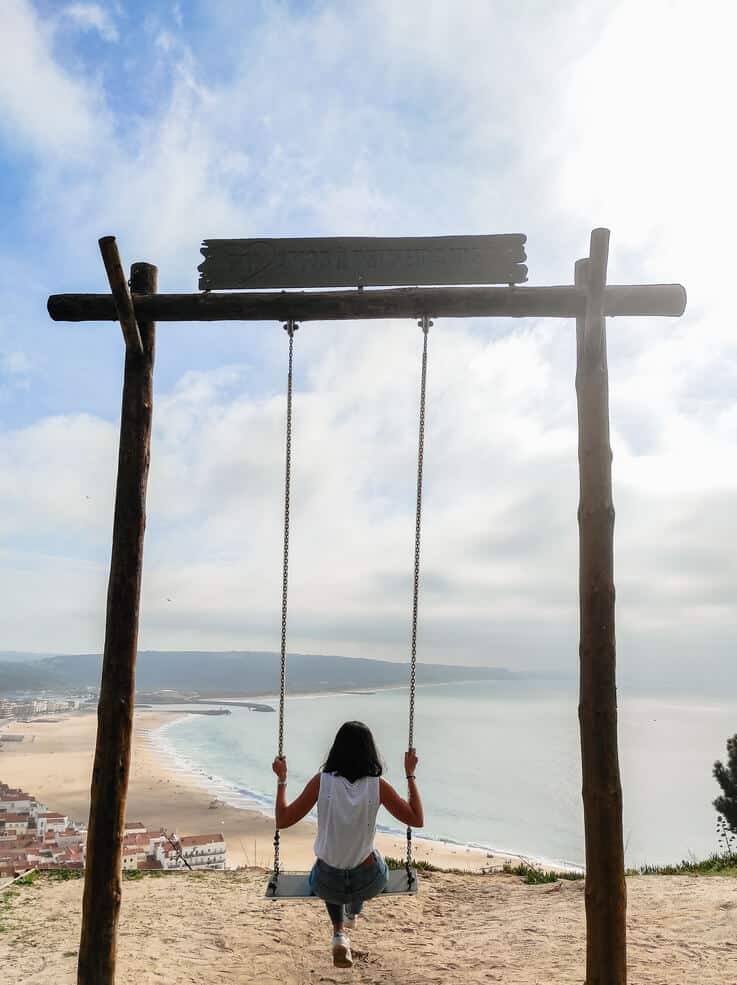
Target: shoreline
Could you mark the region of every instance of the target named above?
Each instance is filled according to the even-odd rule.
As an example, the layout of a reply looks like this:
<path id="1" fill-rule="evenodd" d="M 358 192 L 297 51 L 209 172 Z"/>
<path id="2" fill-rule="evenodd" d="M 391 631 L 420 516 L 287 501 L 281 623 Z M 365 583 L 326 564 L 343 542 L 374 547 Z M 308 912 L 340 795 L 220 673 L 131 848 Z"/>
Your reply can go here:
<path id="1" fill-rule="evenodd" d="M 190 783 L 199 791 L 235 810 L 258 813 L 273 825 L 273 797 L 256 792 L 217 775 L 208 773 L 205 768 L 179 754 L 174 744 L 166 739 L 166 732 L 184 718 L 186 713 L 182 712 L 179 718 L 175 717 L 147 730 L 143 738 L 163 760 L 164 769 L 168 759 L 170 772 Z M 460 852 L 472 856 L 475 871 L 491 870 L 506 864 L 525 864 L 534 867 L 558 871 L 583 872 L 582 867 L 563 859 L 557 860 L 503 849 L 477 842 L 466 842 L 449 838 L 441 838 L 416 830 L 412 834 L 413 854 L 416 859 L 418 844 L 425 847 L 428 853 L 438 851 L 455 855 Z M 381 844 L 385 839 L 389 840 L 394 851 L 399 845 L 402 849 L 399 856 L 404 858 L 406 841 L 404 831 L 385 824 L 377 825 L 376 844 L 382 854 L 393 854 L 382 849 Z M 315 837 L 317 820 L 313 810 L 300 824 L 310 825 Z M 270 696 L 263 696 L 261 700 L 268 701 Z M 435 861 L 423 856 L 423 861 Z"/>
<path id="2" fill-rule="evenodd" d="M 253 866 L 271 870 L 274 832 L 273 814 L 254 806 L 247 808 L 212 802 L 217 799 L 196 777 L 168 762 L 155 741 L 156 733 L 184 717 L 142 708 L 135 714 L 130 776 L 126 811 L 127 821 L 139 821 L 151 829 L 165 828 L 180 834 L 222 833 L 226 840 L 229 868 Z M 95 711 L 72 714 L 55 723 L 16 722 L 10 727 L 25 736 L 23 743 L 4 743 L 0 761 L 0 778 L 12 786 L 21 786 L 51 809 L 63 812 L 78 822 L 86 822 L 89 812 L 89 790 L 97 721 Z M 533 859 L 475 846 L 432 840 L 417 834 L 413 838 L 413 859 L 443 868 L 477 872 Z M 314 861 L 315 822 L 306 819 L 281 833 L 282 859 L 286 868 L 308 869 Z M 385 855 L 403 859 L 407 848 L 403 834 L 378 830 L 375 847 Z"/>
<path id="3" fill-rule="evenodd" d="M 191 786 L 192 791 L 198 795 L 204 794 L 224 807 L 246 814 L 257 814 L 273 827 L 273 798 L 255 792 L 214 774 L 210 774 L 201 766 L 178 754 L 174 744 L 166 741 L 165 734 L 181 719 L 173 718 L 142 731 L 142 739 L 160 759 L 162 768 Z M 489 847 L 434 837 L 413 831 L 413 858 L 447 868 L 461 868 L 470 871 L 481 871 L 500 867 L 508 862 L 514 864 L 520 861 L 538 865 L 540 860 L 517 854 L 497 851 Z M 376 835 L 376 846 L 381 853 L 396 858 L 405 858 L 406 840 L 404 831 L 379 824 Z M 294 827 L 281 832 L 282 839 L 288 838 L 292 831 L 303 828 L 309 832 L 310 845 L 316 836 L 317 822 L 316 815 L 312 812 Z M 314 855 L 310 846 L 310 860 L 305 867 L 311 865 Z M 241 800 L 240 804 L 231 800 Z"/>

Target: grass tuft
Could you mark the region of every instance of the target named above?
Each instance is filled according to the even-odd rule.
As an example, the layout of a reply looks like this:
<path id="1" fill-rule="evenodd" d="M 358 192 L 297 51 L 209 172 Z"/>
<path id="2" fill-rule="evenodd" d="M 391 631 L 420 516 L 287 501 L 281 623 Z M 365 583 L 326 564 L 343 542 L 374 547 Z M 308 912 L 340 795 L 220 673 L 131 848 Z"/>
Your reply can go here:
<path id="1" fill-rule="evenodd" d="M 583 873 L 572 871 L 561 871 L 546 870 L 538 869 L 521 863 L 515 866 L 508 864 L 504 865 L 503 870 L 505 873 L 517 875 L 524 878 L 525 882 L 531 885 L 556 882 L 560 880 L 565 880 L 576 881 L 584 878 Z"/>
<path id="2" fill-rule="evenodd" d="M 440 872 L 444 870 L 424 860 L 413 860 L 412 865 L 417 871 L 434 872 Z M 406 865 L 406 861 L 388 856 L 384 859 L 390 870 L 399 870 L 404 869 Z"/>
<path id="3" fill-rule="evenodd" d="M 14 885 L 21 886 L 26 886 L 31 885 L 40 878 L 40 873 L 38 870 L 34 870 L 27 873 L 15 881 Z"/>
<path id="4" fill-rule="evenodd" d="M 627 875 L 720 875 L 737 877 L 737 852 L 730 853 L 715 853 L 703 860 L 685 860 L 675 865 L 645 865 L 635 869 L 628 870 Z"/>
<path id="5" fill-rule="evenodd" d="M 44 875 L 51 881 L 66 881 L 82 879 L 84 875 L 83 869 L 66 869 L 62 868 L 60 869 L 55 869 L 45 870 Z"/>

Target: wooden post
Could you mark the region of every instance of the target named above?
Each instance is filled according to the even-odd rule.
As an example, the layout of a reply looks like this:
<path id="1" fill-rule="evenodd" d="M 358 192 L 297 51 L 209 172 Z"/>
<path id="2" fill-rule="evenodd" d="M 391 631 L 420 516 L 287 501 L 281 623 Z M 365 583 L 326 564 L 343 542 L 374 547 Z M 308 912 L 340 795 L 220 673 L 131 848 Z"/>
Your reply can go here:
<path id="1" fill-rule="evenodd" d="M 121 897 L 122 845 L 130 761 L 140 593 L 145 522 L 145 503 L 150 451 L 155 340 L 154 322 L 139 322 L 143 351 L 138 353 L 133 345 L 126 348 L 113 538 L 107 601 L 106 626 L 95 757 L 92 776 L 81 937 L 78 965 L 78 985 L 114 985 L 117 927 Z M 131 291 L 149 295 L 157 291 L 157 267 L 140 262 L 131 268 Z"/>
<path id="2" fill-rule="evenodd" d="M 99 239 L 98 243 L 113 297 L 117 316 L 120 322 L 125 340 L 127 349 L 132 349 L 139 354 L 143 352 L 143 347 L 131 297 L 123 270 L 115 238 L 114 236 L 106 236 Z"/>
<path id="3" fill-rule="evenodd" d="M 613 573 L 613 546 L 614 514 L 612 495 L 605 319 L 603 309 L 608 253 L 609 230 L 597 229 L 591 233 L 590 257 L 576 264 L 576 285 L 587 287 L 586 316 L 577 318 L 577 362 L 576 385 L 578 408 L 580 493 L 578 517 L 580 541 L 580 721 L 586 861 L 585 899 L 587 931 L 586 985 L 626 985 L 626 893 L 622 822 L 622 796 L 618 757 L 615 664 L 615 595 Z"/>

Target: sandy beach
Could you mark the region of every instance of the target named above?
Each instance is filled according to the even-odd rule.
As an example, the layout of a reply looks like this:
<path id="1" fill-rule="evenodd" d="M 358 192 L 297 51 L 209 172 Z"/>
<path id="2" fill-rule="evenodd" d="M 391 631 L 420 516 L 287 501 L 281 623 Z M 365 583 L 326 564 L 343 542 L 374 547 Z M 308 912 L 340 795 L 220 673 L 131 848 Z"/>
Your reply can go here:
<path id="1" fill-rule="evenodd" d="M 124 883 L 118 942 L 117 985 L 272 985 L 312 985 L 352 981 L 360 985 L 489 985 L 582 985 L 585 968 L 584 886 L 580 881 L 528 886 L 514 875 L 421 874 L 419 896 L 372 901 L 351 937 L 355 963 L 352 971 L 333 968 L 329 952 L 330 928 L 320 901 L 264 901 L 262 876 L 256 872 L 178 874 Z M 633 985 L 737 985 L 737 884 L 733 878 L 641 877 L 628 878 L 629 982 Z M 42 879 L 30 886 L 17 888 L 3 906 L 0 958 L 3 980 L 24 985 L 74 985 L 79 941 L 82 881 L 56 882 Z"/>
<path id="2" fill-rule="evenodd" d="M 273 821 L 260 812 L 213 804 L 214 796 L 192 777 L 176 772 L 150 740 L 150 733 L 176 716 L 142 708 L 136 711 L 127 814 L 129 821 L 140 821 L 153 831 L 163 827 L 182 835 L 222 832 L 226 840 L 229 867 L 258 865 L 270 869 L 272 862 Z M 0 759 L 0 781 L 24 788 L 53 810 L 63 812 L 78 822 L 86 822 L 89 811 L 89 788 L 96 732 L 96 713 L 75 714 L 56 722 L 33 722 L 4 725 L 5 730 L 25 735 L 22 743 L 3 743 Z M 509 856 L 490 856 L 484 851 L 421 839 L 415 841 L 414 857 L 445 868 L 472 870 L 501 865 Z M 314 823 L 305 821 L 282 833 L 281 855 L 284 868 L 302 870 L 313 864 Z M 387 856 L 402 857 L 405 851 L 405 840 L 379 833 L 376 846 Z"/>
<path id="3" fill-rule="evenodd" d="M 265 878 L 261 871 L 174 873 L 125 881 L 119 931 L 117 981 L 122 985 L 188 985 L 206 981 L 211 985 L 252 985 L 274 982 L 296 985 L 345 981 L 348 975 L 363 985 L 437 985 L 463 980 L 469 985 L 493 982 L 515 985 L 573 985 L 584 981 L 585 945 L 584 884 L 580 881 L 529 886 L 513 875 L 421 873 L 418 897 L 394 897 L 372 902 L 352 936 L 355 963 L 351 972 L 333 968 L 329 952 L 330 929 L 321 901 L 268 901 L 263 898 Z M 737 985 L 737 881 L 722 877 L 639 877 L 628 878 L 629 980 L 635 985 L 675 985 L 698 980 L 701 985 Z M 225 832 L 231 865 L 252 865 L 255 860 L 269 866 L 273 824 L 259 813 L 227 807 L 210 808 L 211 796 L 191 779 L 171 771 L 149 739 L 149 732 L 172 717 L 143 709 L 137 716 L 128 818 L 185 833 Z M 74 985 L 79 941 L 82 879 L 59 883 L 43 877 L 30 886 L 13 887 L 2 899 L 0 961 L 4 980 L 35 985 Z M 23 743 L 6 743 L 0 756 L 0 778 L 30 790 L 51 807 L 85 820 L 96 718 L 87 713 L 51 723 L 13 724 L 9 731 L 25 734 Z M 462 847 L 419 843 L 417 854 L 445 867 L 475 869 L 498 860 Z M 305 868 L 312 861 L 313 826 L 305 823 L 284 834 L 283 855 L 288 867 Z M 403 843 L 382 836 L 379 846 L 388 854 L 401 855 Z"/>

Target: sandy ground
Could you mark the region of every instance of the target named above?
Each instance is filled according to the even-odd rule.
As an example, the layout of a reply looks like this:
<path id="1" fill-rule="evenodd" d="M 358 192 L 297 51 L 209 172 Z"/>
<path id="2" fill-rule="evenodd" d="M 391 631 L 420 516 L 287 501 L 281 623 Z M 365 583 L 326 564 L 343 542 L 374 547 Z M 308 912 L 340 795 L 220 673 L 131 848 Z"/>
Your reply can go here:
<path id="1" fill-rule="evenodd" d="M 509 985 L 567 985 L 584 982 L 584 907 L 582 882 L 526 886 L 515 876 L 422 874 L 419 896 L 372 901 L 352 937 L 355 963 L 352 970 L 333 969 L 329 950 L 330 928 L 320 901 L 264 901 L 264 877 L 252 872 L 177 874 L 124 883 L 118 947 L 117 985 L 254 985 L 356 982 L 365 985 L 479 985 L 494 982 Z M 737 880 L 724 878 L 636 877 L 628 879 L 629 985 L 737 985 Z M 54 883 L 44 879 L 29 887 L 20 887 L 0 902 L 0 965 L 2 980 L 20 985 L 71 985 L 76 980 L 82 882 Z"/>
<path id="2" fill-rule="evenodd" d="M 173 718 L 156 711 L 142 710 L 136 712 L 131 776 L 127 806 L 127 819 L 141 822 L 154 831 L 162 827 L 182 835 L 222 832 L 226 838 L 229 866 L 258 865 L 270 867 L 272 863 L 273 821 L 259 813 L 223 806 L 212 809 L 213 796 L 193 779 L 172 771 L 148 739 L 148 732 Z M 4 743 L 0 757 L 0 780 L 28 791 L 52 810 L 67 814 L 77 821 L 86 823 L 89 811 L 89 788 L 96 732 L 96 715 L 87 713 L 50 723 L 15 723 L 3 726 L 7 731 L 26 735 L 23 743 Z M 414 858 L 428 860 L 442 867 L 476 870 L 485 865 L 501 865 L 505 859 L 501 856 L 489 857 L 485 852 L 419 839 L 415 843 Z M 302 870 L 312 865 L 315 829 L 312 823 L 304 822 L 281 834 L 281 855 L 283 868 Z M 376 845 L 385 855 L 404 857 L 405 840 L 378 835 Z M 299 791 L 290 789 L 290 795 L 295 796 Z M 271 752 L 265 749 L 264 755 L 271 758 Z"/>

